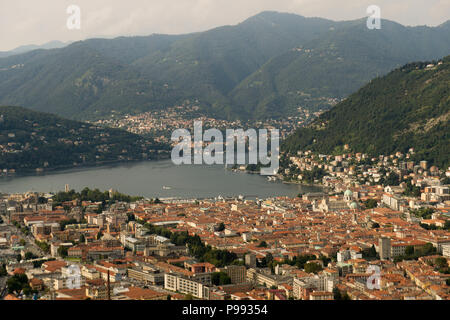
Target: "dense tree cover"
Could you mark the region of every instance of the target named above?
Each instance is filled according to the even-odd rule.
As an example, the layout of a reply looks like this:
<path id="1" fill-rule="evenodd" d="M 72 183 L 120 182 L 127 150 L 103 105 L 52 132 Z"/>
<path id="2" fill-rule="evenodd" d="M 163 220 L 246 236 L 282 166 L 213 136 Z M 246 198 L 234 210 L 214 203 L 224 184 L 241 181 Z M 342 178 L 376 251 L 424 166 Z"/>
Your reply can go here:
<path id="1" fill-rule="evenodd" d="M 443 26 L 434 28 L 408 27 L 383 20 L 383 28 L 374 32 L 367 29 L 365 20 L 338 22 L 283 13 L 263 12 L 235 26 L 227 26 L 203 32 L 179 36 L 155 35 L 147 37 L 132 37 L 112 39 L 93 39 L 74 43 L 64 48 L 46 51 L 40 50 L 0 59 L 0 104 L 20 105 L 65 116 L 87 119 L 121 113 L 130 113 L 163 108 L 188 101 L 200 105 L 203 113 L 225 118 L 267 118 L 294 114 L 299 106 L 310 109 L 327 108 L 334 102 L 328 99 L 345 97 L 371 79 L 409 61 L 439 58 L 450 51 L 450 38 L 448 29 Z"/>
<path id="2" fill-rule="evenodd" d="M 37 240 L 35 240 L 35 243 L 43 252 L 48 253 L 50 252 L 50 245 L 47 243 L 43 241 L 41 242 Z"/>
<path id="3" fill-rule="evenodd" d="M 283 172 L 284 180 L 287 181 L 298 181 L 298 176 L 301 175 L 302 177 L 301 181 L 305 183 L 309 183 L 311 184 L 317 181 L 321 181 L 323 177 L 327 174 L 325 170 L 321 168 L 315 166 L 310 170 L 301 170 L 296 166 L 288 162 L 283 162 L 280 166 L 280 172 L 284 171 L 284 169 L 289 169 L 289 173 Z"/>
<path id="4" fill-rule="evenodd" d="M 450 230 L 450 221 L 448 220 L 447 220 L 444 225 L 444 229 L 446 230 Z"/>
<path id="5" fill-rule="evenodd" d="M 450 230 L 450 222 L 448 219 L 444 224 L 444 226 L 437 226 L 434 224 L 430 224 L 432 225 L 420 223 L 419 225 L 423 228 L 427 230 Z"/>
<path id="6" fill-rule="evenodd" d="M 391 154 L 397 151 L 406 152 L 411 148 L 416 149 L 412 160 L 425 160 L 442 168 L 450 166 L 450 117 L 450 101 L 448 100 L 450 84 L 450 56 L 443 59 L 443 63 L 431 68 L 426 67 L 428 63 L 411 63 L 395 70 L 384 77 L 375 79 L 367 85 L 338 105 L 322 115 L 306 128 L 301 128 L 286 140 L 282 147 L 286 152 L 295 153 L 299 150 L 311 150 L 327 154 L 332 154 L 347 143 L 350 147 L 351 151 L 367 153 L 374 156 Z M 395 175 L 390 182 L 397 182 Z"/>
<path id="7" fill-rule="evenodd" d="M 430 230 L 438 230 L 438 227 L 434 224 L 425 224 L 421 223 L 419 224 L 423 229 Z"/>
<path id="8" fill-rule="evenodd" d="M 103 128 L 80 122 L 64 119 L 54 115 L 30 110 L 18 107 L 0 107 L 0 144 L 5 148 L 0 155 L 0 168 L 14 169 L 18 171 L 25 171 L 40 168 L 49 168 L 70 167 L 75 165 L 89 165 L 106 162 L 145 159 L 155 157 L 155 151 L 165 149 L 169 147 L 160 145 L 149 139 L 146 140 L 140 136 L 119 129 Z"/>
<path id="9" fill-rule="evenodd" d="M 400 179 L 399 175 L 394 172 L 389 172 L 389 174 L 386 178 L 384 177 L 380 178 L 379 182 L 378 183 L 385 186 L 398 186 L 400 183 Z"/>
<path id="10" fill-rule="evenodd" d="M 433 214 L 435 210 L 432 208 L 421 208 L 414 210 L 410 210 L 410 213 L 416 216 L 417 217 L 424 219 L 431 219 L 432 215 Z"/>
<path id="11" fill-rule="evenodd" d="M 274 273 L 274 268 L 276 264 L 271 253 L 270 252 L 266 254 L 266 256 L 259 260 L 257 260 L 257 267 L 262 268 L 266 268 L 266 267 L 270 268 L 272 273 Z"/>
<path id="12" fill-rule="evenodd" d="M 76 224 L 79 222 L 75 219 L 69 219 L 67 220 L 61 221 L 60 223 L 60 227 L 61 231 L 65 230 L 65 228 L 67 225 Z"/>
<path id="13" fill-rule="evenodd" d="M 259 162 L 257 163 L 259 164 L 248 164 L 246 167 L 246 171 L 258 173 L 260 172 L 261 168 L 269 167 L 270 163 L 269 165 L 264 165 Z"/>
<path id="14" fill-rule="evenodd" d="M 31 252 L 26 252 L 24 256 L 25 260 L 29 260 L 37 258 L 37 256 L 36 256 Z"/>
<path id="15" fill-rule="evenodd" d="M 7 274 L 6 264 L 2 264 L 0 267 L 0 277 L 8 275 Z"/>
<path id="16" fill-rule="evenodd" d="M 28 277 L 24 274 L 16 274 L 7 280 L 7 285 L 9 294 L 10 293 L 19 293 L 23 292 L 26 296 L 32 293 L 32 290 L 29 284 Z"/>
<path id="17" fill-rule="evenodd" d="M 378 204 L 377 200 L 373 199 L 368 199 L 364 201 L 364 206 L 368 209 L 376 208 L 378 205 Z"/>
<path id="18" fill-rule="evenodd" d="M 62 257 L 63 258 L 64 258 L 68 256 L 68 248 L 64 246 L 60 246 L 57 251 L 58 255 Z"/>
<path id="19" fill-rule="evenodd" d="M 213 274 L 212 272 L 211 279 L 212 283 L 217 286 L 218 285 L 224 285 L 231 284 L 231 278 L 224 272 L 214 272 Z"/>
<path id="20" fill-rule="evenodd" d="M 293 259 L 285 259 L 281 262 L 275 262 L 275 264 L 287 264 L 292 266 L 296 266 L 299 269 L 304 269 L 305 266 L 308 261 L 312 260 L 316 260 L 318 258 L 314 255 L 301 255 L 297 256 L 294 256 Z"/>
<path id="21" fill-rule="evenodd" d="M 317 274 L 318 272 L 323 270 L 322 266 L 320 264 L 313 262 L 309 262 L 305 264 L 304 268 L 305 272 L 309 273 L 313 273 Z"/>
<path id="22" fill-rule="evenodd" d="M 34 261 L 33 262 L 33 267 L 36 268 L 41 268 L 42 264 L 48 261 L 53 261 L 57 259 L 54 258 L 50 258 L 46 259 L 42 259 Z"/>
<path id="23" fill-rule="evenodd" d="M 450 274 L 450 269 L 446 258 L 442 257 L 439 257 L 434 260 L 433 265 L 437 271 L 441 272 L 439 273 Z"/>
<path id="24" fill-rule="evenodd" d="M 406 183 L 406 187 L 404 192 L 403 194 L 407 196 L 418 197 L 421 195 L 421 188 L 411 184 L 411 179 L 408 179 Z"/>
<path id="25" fill-rule="evenodd" d="M 379 259 L 379 256 L 376 251 L 376 249 L 374 245 L 371 246 L 371 247 L 362 251 L 362 254 L 363 258 L 368 259 L 374 259 L 378 257 Z"/>
<path id="26" fill-rule="evenodd" d="M 231 264 L 238 259 L 236 254 L 225 250 L 213 249 L 210 245 L 206 245 L 203 243 L 198 235 L 191 236 L 186 232 L 172 232 L 165 228 L 145 223 L 144 226 L 150 234 L 157 234 L 169 238 L 171 242 L 178 246 L 187 245 L 189 249 L 190 254 L 201 262 L 208 262 L 213 264 L 217 267 L 223 267 Z"/>
<path id="27" fill-rule="evenodd" d="M 96 188 L 92 190 L 87 187 L 79 192 L 74 191 L 76 190 L 71 190 L 67 192 L 62 191 L 55 194 L 53 198 L 55 205 L 60 204 L 63 202 L 75 200 L 97 202 L 108 203 L 112 203 L 117 201 L 126 202 L 133 202 L 143 199 L 139 196 L 131 196 L 117 192 L 113 192 L 110 196 L 110 191 L 105 191 L 103 192 Z"/>
<path id="28" fill-rule="evenodd" d="M 266 241 L 262 240 L 264 241 L 261 241 L 258 245 L 258 247 L 262 247 L 267 248 L 268 245 L 267 245 Z"/>
<path id="29" fill-rule="evenodd" d="M 316 180 L 321 181 L 324 176 L 326 175 L 326 171 L 322 168 L 314 167 L 313 170 L 307 171 L 301 171 L 302 179 L 303 177 L 302 181 L 304 181 L 308 183 L 314 183 Z"/>
<path id="30" fill-rule="evenodd" d="M 345 292 L 343 295 L 342 293 L 336 286 L 333 290 L 334 300 L 351 300 L 347 293 Z"/>

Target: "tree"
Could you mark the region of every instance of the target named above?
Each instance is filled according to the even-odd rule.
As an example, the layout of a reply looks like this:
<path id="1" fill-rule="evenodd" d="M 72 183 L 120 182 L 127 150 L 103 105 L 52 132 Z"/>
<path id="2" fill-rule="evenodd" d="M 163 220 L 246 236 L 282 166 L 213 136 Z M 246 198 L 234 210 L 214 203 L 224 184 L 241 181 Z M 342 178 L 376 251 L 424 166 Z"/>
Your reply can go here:
<path id="1" fill-rule="evenodd" d="M 305 272 L 310 273 L 317 273 L 322 270 L 324 269 L 317 263 L 311 262 L 309 262 L 304 265 Z"/>
<path id="2" fill-rule="evenodd" d="M 363 250 L 363 256 L 367 258 L 375 258 L 377 255 L 376 249 L 374 245 L 373 245 L 368 249 Z"/>
<path id="3" fill-rule="evenodd" d="M 445 268 L 449 267 L 448 266 L 447 259 L 443 257 L 439 257 L 435 259 L 435 263 L 436 267 L 440 269 Z"/>
<path id="4" fill-rule="evenodd" d="M 342 300 L 342 295 L 340 291 L 336 286 L 333 290 L 334 300 Z"/>
<path id="5" fill-rule="evenodd" d="M 30 252 L 26 252 L 25 255 L 25 260 L 30 260 L 36 257 L 35 256 L 34 254 Z"/>
<path id="6" fill-rule="evenodd" d="M 265 241 L 261 241 L 258 246 L 258 247 L 262 247 L 267 248 L 267 243 Z"/>
<path id="7" fill-rule="evenodd" d="M 31 289 L 29 285 L 28 277 L 24 274 L 16 274 L 7 281 L 8 292 L 10 293 L 14 293 L 15 292 L 20 293 L 23 289 L 27 288 Z"/>
<path id="8" fill-rule="evenodd" d="M 63 258 L 67 257 L 68 253 L 68 251 L 67 247 L 61 246 L 60 246 L 57 251 L 58 254 Z"/>
<path id="9" fill-rule="evenodd" d="M 347 293 L 348 292 L 344 292 L 344 295 L 336 286 L 333 290 L 334 300 L 351 300 Z"/>
<path id="10" fill-rule="evenodd" d="M 390 172 L 389 174 L 390 175 L 386 177 L 384 185 L 387 186 L 398 186 L 400 182 L 400 180 L 399 175 L 394 172 Z"/>
<path id="11" fill-rule="evenodd" d="M 225 228 L 225 226 L 223 222 L 221 222 L 218 227 L 217 230 L 218 232 L 219 230 L 219 232 L 224 230 Z"/>
<path id="12" fill-rule="evenodd" d="M 7 274 L 6 264 L 2 264 L 2 266 L 0 268 L 0 277 L 8 275 Z"/>
<path id="13" fill-rule="evenodd" d="M 60 227 L 61 231 L 64 231 L 66 226 L 66 225 L 75 224 L 77 223 L 77 220 L 73 219 L 70 219 L 66 220 L 60 222 Z"/>
<path id="14" fill-rule="evenodd" d="M 211 276 L 211 280 L 214 285 L 224 285 L 231 284 L 231 278 L 224 272 L 214 272 Z"/>
<path id="15" fill-rule="evenodd" d="M 368 209 L 376 208 L 378 204 L 376 200 L 374 199 L 366 199 L 368 200 L 364 201 L 364 206 Z"/>
<path id="16" fill-rule="evenodd" d="M 410 255 L 414 254 L 414 246 L 407 246 L 405 249 L 405 255 Z"/>
<path id="17" fill-rule="evenodd" d="M 450 220 L 447 220 L 444 225 L 444 229 L 446 230 L 450 230 Z"/>

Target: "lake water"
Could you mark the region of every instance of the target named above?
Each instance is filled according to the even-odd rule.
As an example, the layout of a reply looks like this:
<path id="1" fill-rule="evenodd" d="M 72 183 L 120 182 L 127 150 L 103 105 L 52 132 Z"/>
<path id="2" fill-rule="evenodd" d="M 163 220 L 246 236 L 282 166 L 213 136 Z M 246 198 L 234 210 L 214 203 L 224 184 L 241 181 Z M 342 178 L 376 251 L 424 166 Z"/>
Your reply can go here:
<path id="1" fill-rule="evenodd" d="M 256 197 L 263 198 L 274 196 L 295 196 L 300 192 L 312 192 L 321 191 L 319 187 L 288 184 L 277 182 L 269 182 L 266 177 L 255 174 L 249 174 L 241 172 L 233 172 L 218 165 L 211 166 L 203 165 L 184 165 L 176 166 L 169 159 L 160 161 L 150 161 L 109 166 L 67 170 L 38 175 L 28 176 L 0 177 L 0 192 L 7 193 L 20 193 L 29 191 L 42 192 L 55 192 L 64 190 L 65 184 L 69 184 L 70 188 L 79 191 L 85 187 L 96 188 L 103 190 L 115 189 L 126 194 L 143 196 L 151 198 L 206 198 L 220 196 L 226 197 L 243 195 L 252 198 Z"/>

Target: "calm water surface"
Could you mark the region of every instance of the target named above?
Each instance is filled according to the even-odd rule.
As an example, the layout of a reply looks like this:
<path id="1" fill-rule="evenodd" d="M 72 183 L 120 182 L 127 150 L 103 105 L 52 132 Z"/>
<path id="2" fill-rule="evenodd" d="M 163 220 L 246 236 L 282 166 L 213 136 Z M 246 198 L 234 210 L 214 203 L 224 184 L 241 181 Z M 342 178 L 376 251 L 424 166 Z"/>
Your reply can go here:
<path id="1" fill-rule="evenodd" d="M 143 196 L 151 198 L 168 198 L 172 197 L 181 198 L 203 198 L 221 196 L 243 196 L 264 198 L 274 196 L 295 196 L 300 192 L 308 192 L 321 191 L 318 187 L 287 184 L 279 182 L 268 182 L 266 177 L 255 174 L 249 174 L 225 170 L 224 166 L 190 165 L 175 166 L 169 159 L 161 161 L 151 161 L 111 166 L 68 170 L 39 175 L 28 176 L 0 177 L 0 191 L 6 193 L 12 193 L 32 191 L 43 192 L 56 192 L 64 189 L 65 184 L 69 184 L 70 188 L 79 191 L 84 187 L 95 188 L 102 190 L 108 190 L 112 188 L 126 194 Z"/>

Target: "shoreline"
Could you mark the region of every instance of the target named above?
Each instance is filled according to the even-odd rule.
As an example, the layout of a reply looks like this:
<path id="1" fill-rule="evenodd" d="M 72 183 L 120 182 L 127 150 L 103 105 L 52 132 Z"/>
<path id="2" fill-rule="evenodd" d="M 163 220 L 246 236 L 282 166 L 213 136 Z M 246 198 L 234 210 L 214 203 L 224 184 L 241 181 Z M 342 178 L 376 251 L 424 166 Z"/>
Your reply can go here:
<path id="1" fill-rule="evenodd" d="M 327 186 L 322 185 L 324 184 L 310 183 L 297 182 L 291 181 L 287 181 L 279 180 L 283 182 L 282 183 L 288 184 L 292 184 L 308 186 L 312 186 L 316 187 L 327 188 Z"/>
<path id="2" fill-rule="evenodd" d="M 35 176 L 44 176 L 47 174 L 61 173 L 65 171 L 82 171 L 95 168 L 102 167 L 113 167 L 128 163 L 147 162 L 158 161 L 170 159 L 169 155 L 168 157 L 158 157 L 154 159 L 144 159 L 122 160 L 114 160 L 92 163 L 84 164 L 75 166 L 71 165 L 61 166 L 56 167 L 46 168 L 41 171 L 36 170 L 40 168 L 33 169 L 29 169 L 12 173 L 5 174 L 2 172 L 0 172 L 0 178 L 15 178 Z"/>

